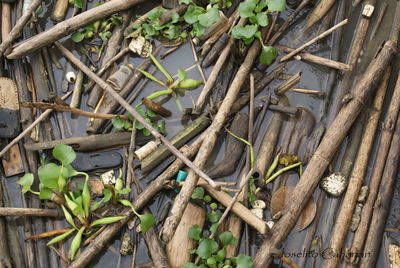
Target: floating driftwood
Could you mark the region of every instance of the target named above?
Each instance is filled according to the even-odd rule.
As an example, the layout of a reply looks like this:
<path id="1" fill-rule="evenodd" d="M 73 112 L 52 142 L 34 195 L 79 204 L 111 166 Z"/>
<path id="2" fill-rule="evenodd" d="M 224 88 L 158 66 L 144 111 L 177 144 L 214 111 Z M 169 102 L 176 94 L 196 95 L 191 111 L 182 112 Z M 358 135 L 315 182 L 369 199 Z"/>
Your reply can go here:
<path id="1" fill-rule="evenodd" d="M 341 110 L 311 159 L 308 166 L 292 194 L 292 200 L 289 205 L 285 208 L 282 218 L 274 225 L 272 236 L 264 241 L 254 260 L 254 267 L 264 267 L 270 264 L 273 259 L 268 249 L 279 247 L 286 238 L 296 223 L 301 211 L 317 186 L 320 179 L 343 140 L 367 99 L 374 89 L 383 75 L 384 71 L 391 61 L 396 50 L 396 42 L 391 41 L 387 41 L 378 55 L 370 64 L 366 71 L 353 91 L 353 99 Z"/>

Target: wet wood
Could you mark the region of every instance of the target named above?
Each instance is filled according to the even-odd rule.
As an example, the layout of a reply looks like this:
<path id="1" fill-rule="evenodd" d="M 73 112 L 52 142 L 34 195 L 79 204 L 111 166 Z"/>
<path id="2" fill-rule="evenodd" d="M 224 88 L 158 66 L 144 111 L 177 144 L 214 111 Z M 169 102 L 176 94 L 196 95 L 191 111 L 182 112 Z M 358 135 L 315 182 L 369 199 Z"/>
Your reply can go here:
<path id="1" fill-rule="evenodd" d="M 142 0 L 114 0 L 98 6 L 64 21 L 59 23 L 42 33 L 30 38 L 13 48 L 13 50 L 7 57 L 10 59 L 20 58 L 46 45 L 48 45 L 61 38 L 73 32 L 86 25 L 98 20 L 109 16 L 119 11 L 127 9 L 144 1 Z"/>
<path id="2" fill-rule="evenodd" d="M 337 24 L 321 34 L 297 48 L 295 49 L 287 55 L 281 58 L 280 61 L 281 62 L 285 61 L 289 59 L 301 51 L 305 48 L 313 44 L 319 40 L 327 36 L 337 29 L 347 24 L 348 20 L 349 19 L 346 19 L 341 22 Z"/>
<path id="3" fill-rule="evenodd" d="M 211 123 L 208 117 L 202 116 L 194 121 L 194 122 L 180 132 L 172 138 L 168 141 L 174 146 L 179 148 L 180 147 L 202 131 Z M 142 161 L 141 162 L 141 170 L 144 175 L 153 169 L 171 154 L 171 153 L 166 146 L 162 145 Z"/>
<path id="4" fill-rule="evenodd" d="M 201 67 L 205 68 L 209 67 L 220 54 L 222 50 L 225 46 L 227 43 L 229 39 L 229 35 L 225 33 L 223 33 L 211 49 L 203 60 L 202 59 Z"/>
<path id="5" fill-rule="evenodd" d="M 2 159 L 3 169 L 6 177 L 10 177 L 24 172 L 21 156 L 18 144 L 14 144 L 10 149 L 9 154 L 9 158 L 8 160 L 4 159 Z"/>
<path id="6" fill-rule="evenodd" d="M 0 238 L 2 242 L 1 244 L 0 242 L 0 252 L 1 256 L 0 260 L 0 264 L 2 267 L 11 268 L 13 263 L 12 263 L 9 246 L 9 243 L 6 243 L 7 239 L 7 225 L 6 227 L 7 220 L 1 216 L 0 221 Z M 0 209 L 3 209 L 4 203 L 3 198 L 0 198 Z M 1 184 L 0 185 L 0 196 L 2 197 L 4 196 L 3 192 L 3 188 Z"/>
<path id="7" fill-rule="evenodd" d="M 32 108 L 37 107 L 43 109 L 51 109 L 51 110 L 67 112 L 78 115 L 86 117 L 93 118 L 108 119 L 108 120 L 112 119 L 117 116 L 124 120 L 129 120 L 129 117 L 125 115 L 109 114 L 94 113 L 85 111 L 80 109 L 68 106 L 50 103 L 44 102 L 24 102 L 20 103 L 21 107 L 28 107 Z"/>
<path id="8" fill-rule="evenodd" d="M 350 51 L 347 58 L 347 63 L 350 67 L 350 70 L 346 72 L 344 76 L 340 85 L 340 88 L 335 95 L 330 106 L 332 107 L 328 115 L 327 121 L 328 125 L 332 123 L 340 109 L 342 105 L 342 100 L 345 95 L 349 92 L 352 86 L 354 76 L 356 69 L 357 61 L 360 55 L 363 45 L 369 26 L 371 18 L 366 17 L 362 16 L 360 20 L 355 33 Z M 376 0 L 369 0 L 364 4 L 370 4 L 374 5 Z"/>
<path id="9" fill-rule="evenodd" d="M 396 43 L 388 40 L 378 55 L 370 64 L 366 71 L 353 91 L 353 99 L 341 110 L 325 136 L 317 150 L 312 157 L 308 166 L 292 194 L 292 200 L 288 206 L 284 209 L 283 215 L 280 219 L 274 226 L 272 230 L 273 234 L 270 239 L 264 241 L 254 260 L 254 267 L 264 267 L 272 261 L 271 255 L 268 250 L 272 248 L 280 247 L 296 223 L 301 211 L 317 186 L 326 168 L 341 144 L 345 136 L 364 105 L 367 99 L 372 93 L 390 62 L 393 57 L 396 50 Z"/>
<path id="10" fill-rule="evenodd" d="M 301 77 L 301 72 L 299 72 L 293 75 L 279 86 L 276 90 L 275 88 L 275 94 L 279 96 L 281 96 L 286 93 L 286 92 L 292 88 L 300 81 Z"/>
<path id="11" fill-rule="evenodd" d="M 25 149 L 29 151 L 46 150 L 54 148 L 57 144 L 64 144 L 72 146 L 74 150 L 81 152 L 87 152 L 120 146 L 125 145 L 129 145 L 131 132 L 116 132 L 117 133 L 91 135 L 80 137 L 74 137 L 65 139 L 55 140 L 47 142 L 43 142 L 35 143 L 24 144 Z M 140 142 L 139 144 L 144 143 Z"/>
<path id="12" fill-rule="evenodd" d="M 350 177 L 348 186 L 334 227 L 330 242 L 330 247 L 333 251 L 335 253 L 341 252 L 343 249 L 350 223 L 360 190 L 363 184 L 367 169 L 371 152 L 373 148 L 375 137 L 375 135 L 380 117 L 388 83 L 390 72 L 386 72 L 383 78 L 375 98 L 371 112 L 369 115 L 365 129 L 362 136 L 360 146 L 354 166 Z M 325 261 L 325 264 L 335 268 L 339 262 L 339 258 L 333 258 L 330 260 Z"/>
<path id="13" fill-rule="evenodd" d="M 368 234 L 363 252 L 367 252 L 370 254 L 365 254 L 365 257 L 361 259 L 360 267 L 364 268 L 369 267 L 375 267 L 377 261 L 386 222 L 388 217 L 397 179 L 397 173 L 400 160 L 400 156 L 398 152 L 400 151 L 400 116 L 397 119 L 395 130 L 385 165 L 385 168 L 383 173 L 378 195 L 376 199 L 370 224 Z"/>
<path id="14" fill-rule="evenodd" d="M 1 20 L 1 38 L 2 40 L 6 40 L 8 36 L 12 29 L 12 7 L 10 3 L 2 2 L 1 5 L 1 15 L 2 13 Z"/>
<path id="15" fill-rule="evenodd" d="M 194 249 L 197 245 L 197 241 L 188 237 L 186 234 L 188 234 L 190 227 L 196 224 L 202 229 L 204 225 L 205 221 L 206 211 L 205 209 L 196 205 L 191 202 L 189 202 L 187 207 L 178 226 L 175 234 L 167 245 L 166 250 L 170 267 L 175 268 L 181 267 L 186 263 L 191 261 L 191 255 L 189 251 L 190 249 Z"/>
<path id="16" fill-rule="evenodd" d="M 317 56 L 314 55 L 306 52 L 301 52 L 294 58 L 297 60 L 303 60 L 332 68 L 340 70 L 348 71 L 351 67 L 347 64 L 343 63 L 333 60 Z M 274 46 L 279 50 L 288 53 L 292 52 L 294 49 L 287 47 L 279 45 Z"/>
<path id="17" fill-rule="evenodd" d="M 188 7 L 186 4 L 181 4 L 168 11 L 164 12 L 160 15 L 158 24 L 161 26 L 171 21 L 172 15 L 172 14 L 176 12 L 177 13 L 180 15 L 183 15 L 186 11 Z"/>
<path id="18" fill-rule="evenodd" d="M 378 150 L 371 177 L 369 186 L 370 192 L 366 202 L 364 205 L 361 217 L 361 222 L 354 236 L 351 248 L 355 252 L 361 252 L 365 241 L 370 223 L 371 217 L 376 200 L 377 200 L 379 185 L 381 185 L 381 180 L 394 131 L 395 123 L 399 113 L 400 105 L 400 76 L 398 76 L 396 84 L 383 125 L 382 132 L 379 142 Z M 350 261 L 355 264 L 361 260 L 355 259 Z"/>
<path id="19" fill-rule="evenodd" d="M 124 35 L 123 34 L 124 30 L 128 25 L 131 19 L 131 11 L 125 11 L 120 13 L 120 15 L 123 19 L 122 23 L 115 28 L 110 38 L 107 43 L 107 48 L 102 60 L 101 69 L 105 69 L 101 75 L 102 80 L 106 80 L 111 73 L 104 67 L 110 64 L 110 60 L 120 51 L 121 46 Z M 90 107 L 94 108 L 102 96 L 103 92 L 99 85 L 94 85 L 90 93 L 86 103 Z"/>
<path id="20" fill-rule="evenodd" d="M 213 179 L 230 175 L 236 170 L 238 162 L 243 154 L 243 149 L 245 148 L 246 144 L 231 135 L 227 133 L 225 146 L 225 150 L 224 159 L 212 167 L 207 173 L 207 174 Z M 247 125 L 249 118 L 247 114 L 237 113 L 232 122 L 231 126 L 229 130 L 234 134 L 239 137 L 247 140 L 248 129 Z"/>
<path id="21" fill-rule="evenodd" d="M 0 216 L 19 216 L 17 217 L 24 216 L 47 217 L 64 217 L 64 213 L 60 210 L 52 209 L 27 208 L 7 207 L 0 207 Z"/>
<path id="22" fill-rule="evenodd" d="M 334 4 L 337 0 L 321 0 L 311 13 L 309 16 L 307 23 L 307 28 L 309 28 L 311 27 L 323 17 L 327 14 L 330 9 Z"/>
<path id="23" fill-rule="evenodd" d="M 101 106 L 100 107 L 97 112 L 101 113 L 105 113 L 107 114 L 115 112 L 120 105 L 113 97 L 112 95 L 108 93 L 105 96 Z M 132 90 L 133 88 L 139 81 L 143 76 L 141 72 L 135 70 L 132 76 L 124 87 L 119 93 L 122 98 L 126 98 Z M 98 119 L 91 122 L 89 121 L 87 125 L 87 132 L 93 134 L 98 133 L 101 128 L 104 124 L 106 120 Z M 139 68 L 143 70 L 147 70 L 152 63 L 152 61 L 149 57 L 140 64 Z M 153 54 L 156 58 L 161 49 L 161 45 L 153 51 Z"/>
<path id="24" fill-rule="evenodd" d="M 166 109 L 159 104 L 145 97 L 145 98 L 142 99 L 143 106 L 144 105 L 148 108 L 155 112 L 163 117 L 170 117 L 172 114 L 172 112 Z"/>
<path id="25" fill-rule="evenodd" d="M 51 19 L 56 22 L 60 22 L 64 20 L 68 10 L 69 6 L 69 0 L 57 0 L 55 3 L 53 11 L 51 15 Z"/>
<path id="26" fill-rule="evenodd" d="M 200 168 L 204 167 L 206 160 L 210 154 L 215 144 L 217 138 L 217 134 L 221 129 L 226 120 L 228 114 L 244 82 L 245 78 L 248 74 L 261 48 L 261 44 L 258 42 L 253 43 L 248 52 L 244 62 L 240 67 L 225 97 L 223 102 L 210 127 L 205 132 L 207 136 L 202 145 L 194 161 L 195 165 Z M 190 170 L 184 185 L 176 198 L 169 217 L 166 220 L 160 235 L 162 241 L 167 242 L 171 239 L 181 218 L 182 214 L 199 179 L 199 176 L 191 170 Z M 227 206 L 226 202 L 224 205 Z"/>

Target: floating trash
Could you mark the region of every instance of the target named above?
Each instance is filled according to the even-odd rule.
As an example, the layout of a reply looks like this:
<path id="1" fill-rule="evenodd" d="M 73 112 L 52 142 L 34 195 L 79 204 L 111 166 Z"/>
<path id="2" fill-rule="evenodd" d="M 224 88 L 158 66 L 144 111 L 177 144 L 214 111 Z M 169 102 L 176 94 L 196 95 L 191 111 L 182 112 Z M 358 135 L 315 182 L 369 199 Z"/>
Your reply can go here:
<path id="1" fill-rule="evenodd" d="M 322 179 L 321 183 L 321 187 L 329 194 L 335 197 L 340 197 L 343 193 L 345 190 L 347 185 L 347 181 L 345 177 L 342 176 L 339 172 L 335 172 L 329 176 Z"/>

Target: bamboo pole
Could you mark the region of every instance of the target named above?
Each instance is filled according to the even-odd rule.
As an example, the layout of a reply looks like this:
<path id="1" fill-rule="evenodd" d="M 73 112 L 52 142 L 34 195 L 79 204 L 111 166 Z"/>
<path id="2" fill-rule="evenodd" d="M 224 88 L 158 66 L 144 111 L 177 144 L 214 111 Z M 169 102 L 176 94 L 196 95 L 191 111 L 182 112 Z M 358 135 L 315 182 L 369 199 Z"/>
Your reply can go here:
<path id="1" fill-rule="evenodd" d="M 143 2 L 143 0 L 112 0 L 73 17 L 57 24 L 44 32 L 30 38 L 14 47 L 12 52 L 6 58 L 13 59 L 20 58 L 46 45 L 48 45 L 86 25 L 103 18 L 115 13 L 129 8 Z"/>
<path id="2" fill-rule="evenodd" d="M 209 182 L 212 187 L 216 187 L 216 184 L 196 165 L 188 159 L 177 149 L 163 136 L 158 132 L 131 106 L 116 92 L 104 81 L 94 73 L 86 66 L 81 63 L 74 55 L 58 42 L 55 42 L 56 45 L 63 55 L 75 65 L 79 67 L 84 73 L 98 84 L 110 95 L 128 111 L 132 114 L 134 118 L 144 126 L 155 138 L 160 140 L 175 156 L 179 158 L 189 167 L 197 174 Z"/>
<path id="3" fill-rule="evenodd" d="M 6 207 L 0 207 L 0 216 L 19 216 L 17 217 L 24 216 L 47 217 L 64 217 L 64 215 L 62 211 L 61 210 L 51 209 L 28 208 L 26 208 Z"/>
<path id="4" fill-rule="evenodd" d="M 381 137 L 380 138 L 378 150 L 369 186 L 370 192 L 366 202 L 364 205 L 359 226 L 354 236 L 351 247 L 352 253 L 361 252 L 364 244 L 370 223 L 371 217 L 376 199 L 378 195 L 378 191 L 382 176 L 391 141 L 393 136 L 394 128 L 394 123 L 399 113 L 400 107 L 400 76 L 399 74 L 396 84 L 385 120 L 383 125 Z M 359 259 L 353 259 L 351 263 L 358 263 Z"/>
<path id="5" fill-rule="evenodd" d="M 360 268 L 375 267 L 377 261 L 382 238 L 386 224 L 387 218 L 390 212 L 390 208 L 397 179 L 397 173 L 400 160 L 400 116 L 398 116 L 395 129 L 388 156 L 386 161 L 385 168 L 382 176 L 382 180 L 379 189 L 379 193 L 376 200 L 370 225 L 368 234 L 363 252 L 369 254 L 364 254 L 364 258 L 361 259 Z"/>
<path id="6" fill-rule="evenodd" d="M 259 42 L 254 42 L 250 48 L 244 62 L 240 67 L 225 97 L 223 102 L 210 127 L 206 131 L 207 138 L 204 141 L 196 157 L 194 163 L 202 169 L 215 144 L 218 133 L 226 120 L 228 113 L 232 106 L 245 80 L 245 78 L 249 72 L 259 52 L 261 45 Z M 198 181 L 199 177 L 191 170 L 189 173 L 184 185 L 176 198 L 169 217 L 166 220 L 160 235 L 162 241 L 167 242 L 171 239 L 182 216 L 183 212 Z"/>
<path id="7" fill-rule="evenodd" d="M 254 263 L 254 267 L 265 267 L 272 261 L 272 257 L 269 251 L 272 248 L 280 247 L 296 223 L 302 210 L 311 196 L 318 184 L 320 179 L 346 135 L 348 131 L 364 105 L 367 99 L 379 81 L 390 62 L 396 51 L 396 43 L 392 41 L 387 41 L 378 55 L 370 64 L 368 68 L 354 89 L 353 94 L 353 99 L 341 110 L 325 136 L 311 159 L 309 164 L 303 175 L 293 191 L 291 201 L 284 209 L 283 215 L 280 219 L 274 226 L 272 230 L 273 234 L 269 239 L 265 240 L 255 258 Z"/>
<path id="8" fill-rule="evenodd" d="M 363 134 L 357 156 L 343 201 L 342 200 L 342 205 L 334 227 L 329 246 L 335 254 L 342 252 L 342 251 L 350 224 L 353 213 L 362 184 L 363 184 L 370 155 L 373 147 L 376 131 L 381 113 L 390 74 L 390 72 L 386 72 L 383 78 L 380 86 L 378 90 L 370 113 L 368 118 L 366 127 Z M 339 258 L 333 258 L 324 261 L 324 267 L 337 267 L 340 260 Z"/>

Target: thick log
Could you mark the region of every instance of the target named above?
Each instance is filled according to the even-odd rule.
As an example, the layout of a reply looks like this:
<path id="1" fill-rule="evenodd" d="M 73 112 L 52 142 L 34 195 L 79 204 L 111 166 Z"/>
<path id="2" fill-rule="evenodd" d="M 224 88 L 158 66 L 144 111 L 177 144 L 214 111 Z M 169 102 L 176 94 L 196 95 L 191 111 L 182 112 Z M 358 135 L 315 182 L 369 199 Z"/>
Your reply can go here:
<path id="1" fill-rule="evenodd" d="M 297 222 L 301 212 L 317 186 L 325 170 L 343 141 L 348 131 L 376 86 L 382 77 L 386 68 L 390 63 L 396 51 L 397 43 L 392 41 L 387 41 L 377 57 L 373 59 L 368 68 L 354 89 L 353 94 L 353 99 L 341 110 L 311 159 L 309 164 L 299 182 L 293 191 L 291 201 L 283 210 L 283 215 L 280 219 L 274 226 L 272 230 L 272 236 L 264 241 L 254 260 L 254 267 L 267 267 L 271 262 L 273 257 L 270 252 L 270 248 L 279 248 Z"/>
<path id="2" fill-rule="evenodd" d="M 20 58 L 46 45 L 52 44 L 55 41 L 73 32 L 86 25 L 98 20 L 109 16 L 115 13 L 129 8 L 144 1 L 142 0 L 113 0 L 96 7 L 57 24 L 51 28 L 17 45 L 7 57 L 7 58 L 12 59 Z"/>

